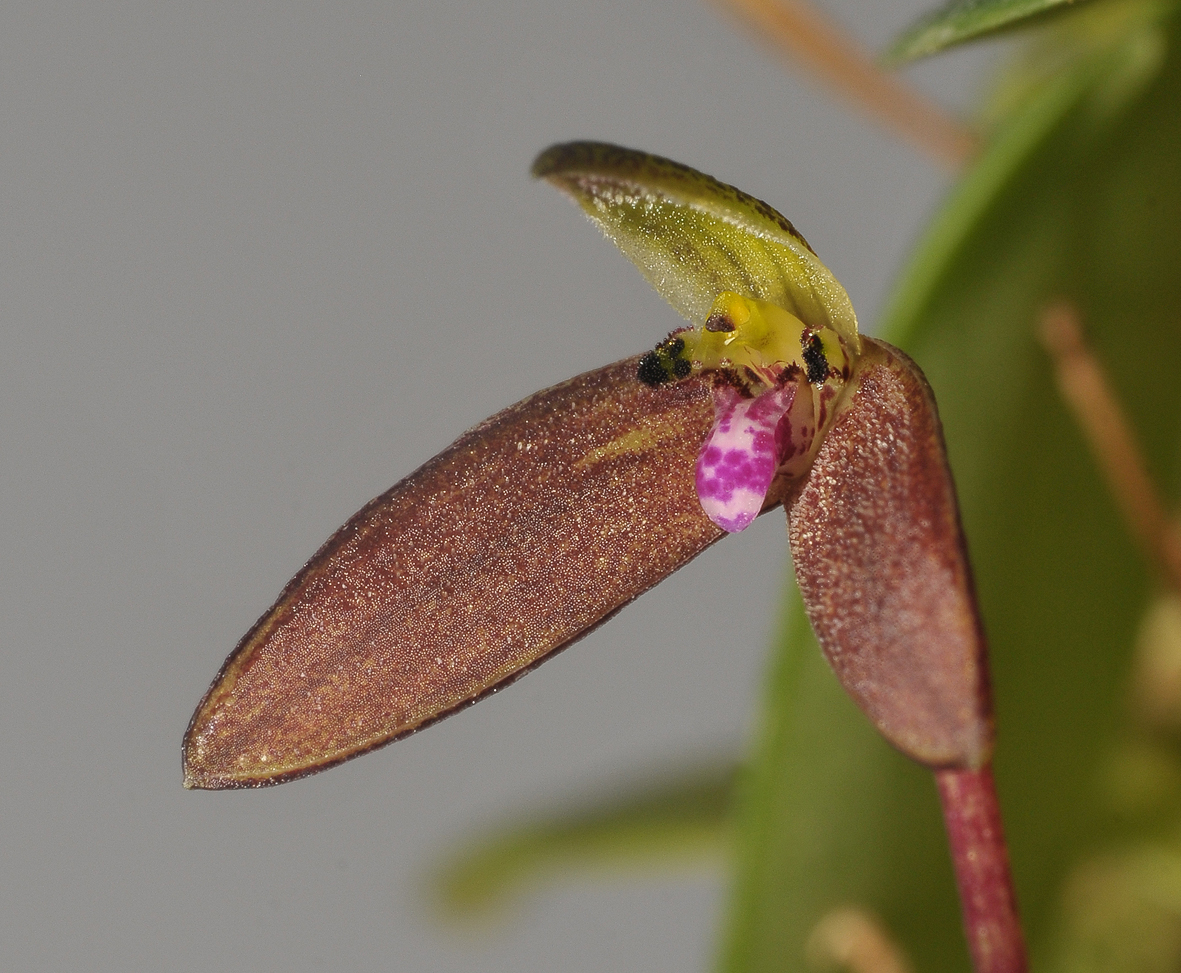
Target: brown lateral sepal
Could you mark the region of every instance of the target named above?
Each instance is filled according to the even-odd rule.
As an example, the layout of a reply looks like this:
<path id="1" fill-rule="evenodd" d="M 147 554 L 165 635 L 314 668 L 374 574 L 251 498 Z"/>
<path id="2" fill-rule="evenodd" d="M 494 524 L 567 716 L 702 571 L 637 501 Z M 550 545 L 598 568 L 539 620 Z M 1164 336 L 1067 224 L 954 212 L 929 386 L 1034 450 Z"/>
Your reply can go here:
<path id="1" fill-rule="evenodd" d="M 261 787 L 317 771 L 413 732 L 495 691 L 587 632 L 723 535 L 701 510 L 693 480 L 696 455 L 714 419 L 708 383 L 696 378 L 654 389 L 637 380 L 637 357 L 583 375 L 530 397 L 486 421 L 356 514 L 305 566 L 229 657 L 191 720 L 184 742 L 185 786 L 206 788 Z"/>
<path id="2" fill-rule="evenodd" d="M 934 396 L 920 370 L 904 353 L 882 342 L 866 338 L 855 392 L 823 442 L 809 476 L 789 507 L 789 534 L 796 576 L 810 621 L 826 656 L 843 686 L 886 738 L 908 756 L 929 766 L 978 768 L 988 761 L 993 743 L 986 646 Z"/>

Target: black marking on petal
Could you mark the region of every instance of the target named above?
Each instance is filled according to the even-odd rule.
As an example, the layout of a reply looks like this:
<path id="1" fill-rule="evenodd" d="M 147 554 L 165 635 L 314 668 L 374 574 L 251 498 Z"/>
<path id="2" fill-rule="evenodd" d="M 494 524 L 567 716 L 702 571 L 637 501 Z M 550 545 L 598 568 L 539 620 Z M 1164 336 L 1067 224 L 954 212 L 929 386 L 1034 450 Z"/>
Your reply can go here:
<path id="1" fill-rule="evenodd" d="M 637 376 L 640 381 L 652 387 L 688 377 L 692 370 L 691 364 L 685 356 L 686 346 L 683 338 L 673 333 L 652 351 L 641 357 L 637 371 Z"/>
<path id="2" fill-rule="evenodd" d="M 826 380 L 829 373 L 829 366 L 824 351 L 822 341 L 818 335 L 805 332 L 802 338 L 802 345 L 803 357 L 809 383 L 818 384 Z"/>
<path id="3" fill-rule="evenodd" d="M 728 333 L 735 331 L 735 326 L 732 320 L 727 316 L 719 312 L 713 312 L 707 319 L 703 328 L 709 332 L 719 332 Z"/>
<path id="4" fill-rule="evenodd" d="M 637 371 L 637 378 L 643 383 L 651 387 L 656 387 L 670 380 L 670 376 L 656 351 L 645 354 L 640 360 Z"/>

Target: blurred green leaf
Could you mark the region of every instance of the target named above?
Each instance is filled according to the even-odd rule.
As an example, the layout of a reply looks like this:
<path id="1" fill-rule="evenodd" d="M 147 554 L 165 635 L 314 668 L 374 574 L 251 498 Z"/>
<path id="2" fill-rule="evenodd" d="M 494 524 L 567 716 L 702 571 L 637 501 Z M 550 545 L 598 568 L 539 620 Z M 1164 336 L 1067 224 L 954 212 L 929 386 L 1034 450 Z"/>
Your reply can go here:
<path id="1" fill-rule="evenodd" d="M 1163 37 L 1157 26 L 1170 9 L 1177 7 L 1177 0 L 1105 0 L 1060 10 L 1067 15 L 1058 19 L 1053 30 L 1040 31 L 1021 46 L 992 90 L 981 114 L 981 128 L 992 129 L 999 123 L 1007 127 L 1012 116 L 1028 114 L 1031 105 L 1065 85 L 1090 89 L 1097 103 L 1092 113 L 1101 118 L 1106 102 L 1109 115 L 1137 94 L 1158 72 L 1165 53 Z M 1086 70 L 1087 66 L 1104 73 L 1102 84 L 1097 86 Z"/>
<path id="2" fill-rule="evenodd" d="M 1101 854 L 1080 864 L 1069 877 L 1066 890 L 1062 937 L 1047 966 L 1054 973 L 1172 973 L 1177 967 L 1177 958 L 1181 953 L 1181 853 L 1175 844 L 1142 845 L 1123 852 Z"/>
<path id="3" fill-rule="evenodd" d="M 732 792 L 737 771 L 733 764 L 697 768 L 672 779 L 663 779 L 623 790 L 614 797 L 580 809 L 510 825 L 479 838 L 444 864 L 431 879 L 434 899 L 443 914 L 454 919 L 480 918 L 509 906 L 513 898 L 555 876 L 567 877 L 571 871 L 611 871 L 722 860 L 730 845 Z"/>
<path id="4" fill-rule="evenodd" d="M 893 64 L 930 55 L 965 42 L 983 37 L 1001 30 L 1011 29 L 1032 18 L 1039 17 L 1059 8 L 1081 4 L 1085 0 L 951 0 L 940 9 L 923 17 L 905 32 L 892 46 L 885 57 Z"/>
<path id="5" fill-rule="evenodd" d="M 1175 393 L 1181 366 L 1181 72 L 1178 21 L 1132 21 L 1127 31 L 1071 60 L 1052 89 L 1032 90 L 952 197 L 904 276 L 885 331 L 925 368 L 939 402 L 991 645 L 999 731 L 996 767 L 1021 906 L 1035 958 L 1054 954 L 1067 876 L 1097 849 L 1132 836 L 1133 825 L 1111 811 L 1102 793 L 1106 761 L 1122 729 L 1134 633 L 1151 591 L 1146 572 L 1092 463 L 1078 429 L 1057 396 L 1050 364 L 1034 338 L 1038 314 L 1053 299 L 1073 301 L 1134 422 L 1154 474 L 1174 500 L 1181 475 L 1181 397 Z M 803 944 L 814 923 L 835 905 L 863 905 L 877 912 L 923 972 L 966 970 L 968 965 L 933 784 L 879 741 L 836 688 L 796 606 L 774 669 L 748 783 L 740 793 L 737 843 L 738 873 L 720 967 L 732 973 L 803 970 Z"/>
<path id="6" fill-rule="evenodd" d="M 752 771 L 740 790 L 736 859 L 737 881 L 730 909 L 722 966 L 727 971 L 805 970 L 805 946 L 810 933 L 823 916 L 839 906 L 867 907 L 881 917 L 891 934 L 923 960 L 920 969 L 951 970 L 962 966 L 955 885 L 943 838 L 935 788 L 929 772 L 896 752 L 880 737 L 837 684 L 812 635 L 792 583 L 788 619 L 767 690 L 762 731 L 752 757 Z"/>

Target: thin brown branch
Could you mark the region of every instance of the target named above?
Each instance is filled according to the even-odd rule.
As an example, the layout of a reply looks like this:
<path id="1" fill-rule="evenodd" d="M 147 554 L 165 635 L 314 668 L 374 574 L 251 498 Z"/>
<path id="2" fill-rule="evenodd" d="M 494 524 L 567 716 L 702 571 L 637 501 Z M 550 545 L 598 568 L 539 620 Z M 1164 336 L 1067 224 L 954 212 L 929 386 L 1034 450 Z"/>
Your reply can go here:
<path id="1" fill-rule="evenodd" d="M 734 14 L 763 39 L 814 76 L 842 94 L 880 124 L 900 136 L 943 165 L 957 170 L 973 157 L 981 145 L 977 135 L 894 74 L 882 69 L 859 43 L 821 14 L 808 0 L 714 0 L 721 6 Z"/>
<path id="2" fill-rule="evenodd" d="M 935 771 L 960 896 L 966 936 L 975 973 L 1026 973 L 1028 965 L 991 767 L 987 765 L 979 770 L 949 769 Z"/>
<path id="3" fill-rule="evenodd" d="M 1071 410 L 1112 493 L 1131 534 L 1155 568 L 1174 590 L 1181 593 L 1181 540 L 1153 482 L 1131 426 L 1101 364 L 1086 343 L 1075 307 L 1068 302 L 1059 302 L 1046 310 L 1040 319 L 1039 338 L 1053 359 L 1061 395 Z"/>

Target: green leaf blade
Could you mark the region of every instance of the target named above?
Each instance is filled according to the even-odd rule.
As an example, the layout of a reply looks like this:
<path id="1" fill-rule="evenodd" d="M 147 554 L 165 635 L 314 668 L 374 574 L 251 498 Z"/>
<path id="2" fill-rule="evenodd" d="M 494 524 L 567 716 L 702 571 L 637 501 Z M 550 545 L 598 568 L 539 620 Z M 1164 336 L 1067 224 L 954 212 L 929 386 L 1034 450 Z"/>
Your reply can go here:
<path id="1" fill-rule="evenodd" d="M 1079 5 L 1086 0 L 950 0 L 944 7 L 922 18 L 904 33 L 887 52 L 886 61 L 896 64 L 928 56 L 961 44 L 1020 26 L 1032 18 L 1038 18 L 1063 8 Z"/>

